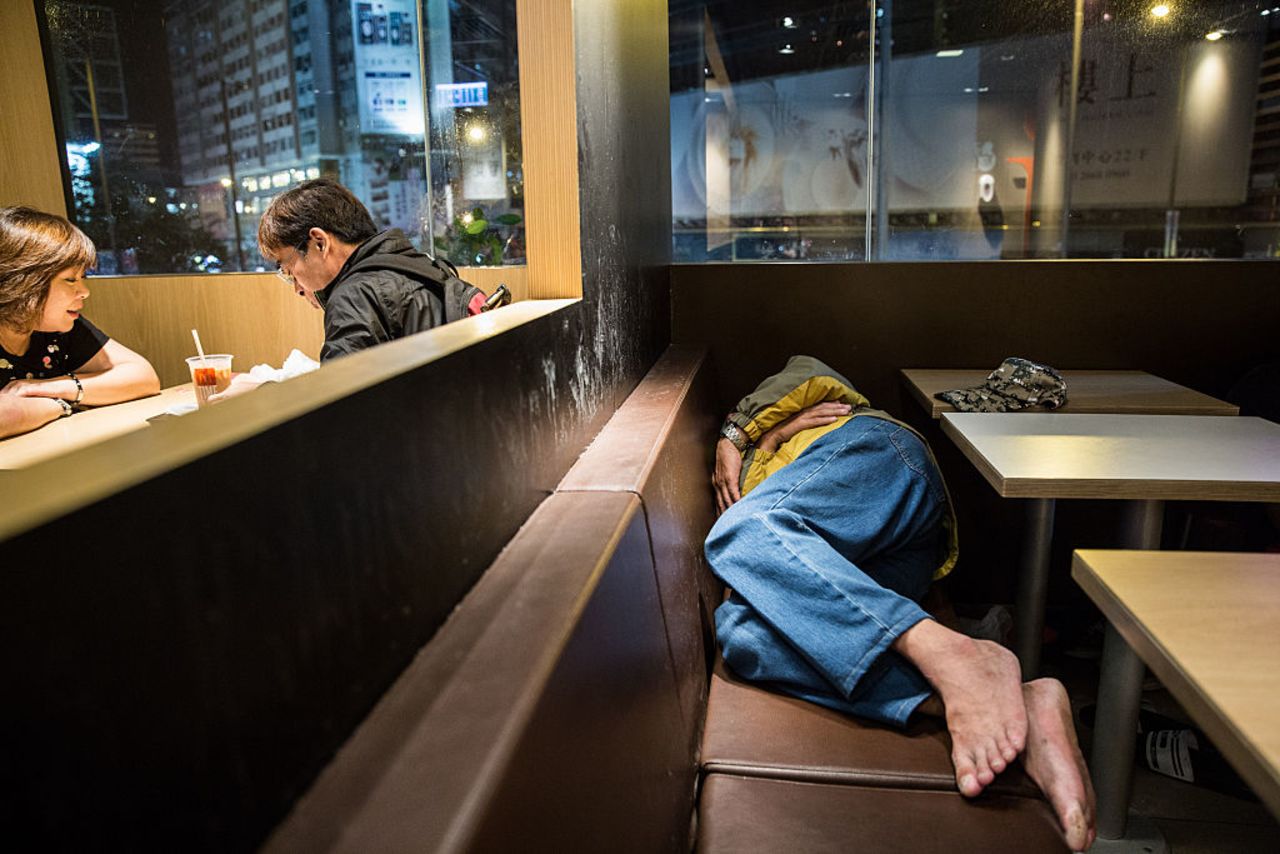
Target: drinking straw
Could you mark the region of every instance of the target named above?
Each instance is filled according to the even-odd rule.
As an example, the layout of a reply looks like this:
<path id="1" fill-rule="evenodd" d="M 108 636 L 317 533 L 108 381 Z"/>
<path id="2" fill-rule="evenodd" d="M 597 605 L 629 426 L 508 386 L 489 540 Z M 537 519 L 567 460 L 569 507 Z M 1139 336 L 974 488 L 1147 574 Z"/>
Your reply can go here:
<path id="1" fill-rule="evenodd" d="M 203 350 L 197 330 L 193 328 L 191 331 L 201 362 L 202 369 L 207 367 L 205 354 Z"/>

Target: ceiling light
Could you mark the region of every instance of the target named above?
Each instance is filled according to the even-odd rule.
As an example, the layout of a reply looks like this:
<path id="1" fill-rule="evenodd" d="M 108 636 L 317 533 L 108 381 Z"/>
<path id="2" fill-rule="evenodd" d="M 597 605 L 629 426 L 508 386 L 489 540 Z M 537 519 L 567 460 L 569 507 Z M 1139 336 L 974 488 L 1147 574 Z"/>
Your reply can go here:
<path id="1" fill-rule="evenodd" d="M 950 49 L 946 50 L 937 51 L 936 56 L 940 58 L 950 58 L 962 56 L 964 52 L 962 49 Z"/>
<path id="2" fill-rule="evenodd" d="M 1216 30 L 1206 34 L 1205 38 L 1210 41 L 1215 41 L 1219 40 L 1223 37 L 1224 33 L 1222 30 Z"/>
<path id="3" fill-rule="evenodd" d="M 781 25 L 784 28 L 793 29 L 797 27 L 795 20 L 789 16 L 785 16 L 782 18 Z"/>
<path id="4" fill-rule="evenodd" d="M 786 44 L 778 50 L 778 53 L 785 55 L 790 55 L 795 53 L 795 51 L 791 45 L 792 44 Z"/>
<path id="5" fill-rule="evenodd" d="M 1150 9 L 1150 14 L 1155 17 L 1159 18 L 1163 18 L 1169 15 L 1171 10 L 1169 6 L 1165 4 L 1157 4 Z"/>

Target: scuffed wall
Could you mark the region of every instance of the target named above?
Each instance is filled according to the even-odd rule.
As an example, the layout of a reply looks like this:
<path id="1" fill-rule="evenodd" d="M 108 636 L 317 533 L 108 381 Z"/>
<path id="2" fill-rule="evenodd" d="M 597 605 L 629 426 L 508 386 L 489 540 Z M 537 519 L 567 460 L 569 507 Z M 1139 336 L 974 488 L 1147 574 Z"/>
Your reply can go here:
<path id="1" fill-rule="evenodd" d="M 575 4 L 581 229 L 585 326 L 589 331 L 582 367 L 600 366 L 597 381 L 614 390 L 610 413 L 639 379 L 664 346 L 670 337 L 668 269 L 671 256 L 671 229 L 668 32 L 666 0 L 595 0 Z"/>

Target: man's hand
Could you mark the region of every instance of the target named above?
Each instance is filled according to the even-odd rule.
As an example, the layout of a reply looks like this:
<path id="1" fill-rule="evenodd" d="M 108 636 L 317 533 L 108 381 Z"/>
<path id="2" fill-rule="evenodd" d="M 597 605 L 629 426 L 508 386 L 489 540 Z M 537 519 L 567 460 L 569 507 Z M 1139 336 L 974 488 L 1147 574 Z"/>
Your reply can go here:
<path id="1" fill-rule="evenodd" d="M 720 515 L 741 498 L 739 480 L 742 464 L 742 455 L 734 445 L 727 438 L 720 438 L 716 446 L 715 469 L 711 478 L 716 497 L 717 511 Z"/>
<path id="2" fill-rule="evenodd" d="M 757 445 L 760 450 L 772 453 L 801 431 L 831 424 L 839 418 L 849 415 L 853 408 L 847 403 L 829 401 L 817 404 L 802 410 L 774 427 L 763 435 Z"/>
<path id="3" fill-rule="evenodd" d="M 257 379 L 248 373 L 238 373 L 233 376 L 227 388 L 223 391 L 210 396 L 207 401 L 212 404 L 221 402 L 228 399 L 242 395 L 259 387 L 263 381 Z"/>

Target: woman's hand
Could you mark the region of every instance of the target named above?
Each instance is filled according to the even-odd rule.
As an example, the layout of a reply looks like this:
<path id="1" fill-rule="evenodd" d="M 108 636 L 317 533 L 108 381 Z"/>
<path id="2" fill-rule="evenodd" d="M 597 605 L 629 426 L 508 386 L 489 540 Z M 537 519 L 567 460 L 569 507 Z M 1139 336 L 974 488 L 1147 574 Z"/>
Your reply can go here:
<path id="1" fill-rule="evenodd" d="M 715 456 L 715 469 L 711 478 L 716 497 L 717 511 L 720 515 L 741 498 L 739 480 L 742 464 L 742 456 L 735 445 L 724 437 L 717 442 Z"/>
<path id="2" fill-rule="evenodd" d="M 45 379 L 17 379 L 13 380 L 0 389 L 0 394 L 28 397 L 61 398 L 67 400 L 74 400 L 77 390 L 75 383 L 68 377 Z"/>
<path id="3" fill-rule="evenodd" d="M 0 438 L 27 432 L 38 428 L 61 417 L 66 412 L 62 404 L 57 404 L 53 398 L 29 395 L 22 393 L 32 381 L 19 380 L 10 382 L 0 389 Z"/>
<path id="4" fill-rule="evenodd" d="M 774 427 L 763 435 L 757 445 L 760 450 L 772 453 L 801 431 L 831 424 L 839 418 L 849 415 L 853 408 L 847 403 L 829 401 L 817 404 L 802 410 Z"/>

